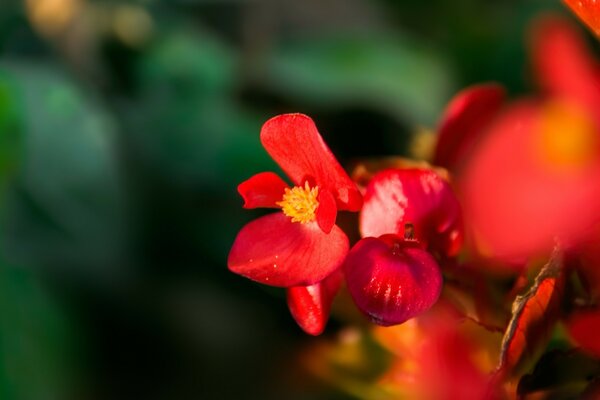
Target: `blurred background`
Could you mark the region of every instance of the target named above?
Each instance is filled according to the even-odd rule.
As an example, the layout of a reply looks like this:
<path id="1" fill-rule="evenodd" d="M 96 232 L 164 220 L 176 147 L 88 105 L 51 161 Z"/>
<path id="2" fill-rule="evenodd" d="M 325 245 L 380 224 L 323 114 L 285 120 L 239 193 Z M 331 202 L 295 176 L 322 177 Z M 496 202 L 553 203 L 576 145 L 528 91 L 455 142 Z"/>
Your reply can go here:
<path id="1" fill-rule="evenodd" d="M 0 399 L 351 399 L 369 397 L 368 384 L 387 361 L 375 345 L 366 355 L 344 352 L 339 365 L 346 378 L 324 374 L 316 347 L 333 340 L 355 341 L 362 318 L 335 311 L 325 335 L 315 339 L 302 333 L 287 311 L 283 290 L 264 287 L 227 272 L 226 256 L 237 231 L 261 212 L 243 210 L 235 186 L 256 172 L 277 169 L 260 145 L 258 133 L 263 122 L 281 112 L 303 112 L 313 117 L 326 141 L 343 164 L 364 156 L 409 154 L 414 133 L 433 129 L 444 105 L 457 90 L 474 82 L 499 81 L 515 96 L 530 89 L 525 38 L 529 23 L 538 13 L 552 10 L 569 15 L 557 0 L 473 0 L 413 2 L 386 0 L 112 0 L 0 0 Z"/>

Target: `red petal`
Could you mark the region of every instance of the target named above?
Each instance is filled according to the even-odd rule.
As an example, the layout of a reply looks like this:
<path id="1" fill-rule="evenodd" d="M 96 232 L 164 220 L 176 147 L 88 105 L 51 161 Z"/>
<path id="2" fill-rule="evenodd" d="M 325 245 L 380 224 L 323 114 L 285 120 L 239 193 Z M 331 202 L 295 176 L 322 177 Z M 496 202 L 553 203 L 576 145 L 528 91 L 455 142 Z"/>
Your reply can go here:
<path id="1" fill-rule="evenodd" d="M 335 200 L 332 194 L 327 190 L 322 190 L 319 192 L 318 199 L 319 205 L 317 211 L 317 222 L 320 228 L 326 233 L 330 232 L 335 223 L 337 214 L 337 210 Z"/>
<path id="2" fill-rule="evenodd" d="M 247 180 L 238 185 L 238 192 L 243 198 L 245 202 L 243 207 L 248 209 L 260 207 L 275 208 L 280 207 L 274 203 L 282 200 L 284 192 L 288 185 L 276 174 L 272 172 L 263 172 L 253 176 Z"/>
<path id="3" fill-rule="evenodd" d="M 600 4 L 595 0 L 563 0 L 563 2 L 567 4 L 578 17 L 585 23 L 586 23 L 597 36 L 600 36 Z"/>
<path id="4" fill-rule="evenodd" d="M 486 252 L 507 259 L 523 258 L 551 250 L 556 236 L 561 240 L 572 242 L 580 239 L 600 216 L 600 205 L 597 200 L 600 196 L 600 154 L 596 130 L 585 131 L 578 118 L 583 116 L 569 116 L 569 108 L 559 103 L 542 104 L 521 102 L 515 104 L 498 118 L 466 167 L 461 187 L 464 198 L 465 221 L 469 222 Z M 548 126 L 548 121 L 558 121 L 552 127 Z"/>
<path id="5" fill-rule="evenodd" d="M 567 320 L 567 327 L 570 335 L 581 348 L 585 351 L 596 357 L 600 358 L 600 341 L 597 333 L 600 332 L 600 309 L 593 309 L 591 310 L 579 311 L 577 312 Z"/>
<path id="6" fill-rule="evenodd" d="M 427 245 L 444 254 L 450 256 L 456 255 L 460 248 L 463 238 L 462 222 L 460 206 L 448 183 L 431 170 L 410 169 L 382 171 L 374 176 L 366 189 L 363 208 L 360 215 L 360 229 L 363 237 L 371 236 L 376 237 L 390 233 L 404 235 L 405 224 L 413 223 L 415 236 L 422 244 Z"/>
<path id="7" fill-rule="evenodd" d="M 430 308 L 438 299 L 442 284 L 442 278 L 438 265 L 431 255 L 417 246 L 410 242 L 406 242 L 397 237 L 392 245 L 389 238 L 378 239 L 374 238 L 361 239 L 351 250 L 344 264 L 344 270 L 349 291 L 359 309 L 370 317 L 375 323 L 385 326 L 399 324 L 417 315 Z"/>
<path id="8" fill-rule="evenodd" d="M 586 47 L 584 40 L 578 29 L 564 19 L 552 17 L 540 20 L 534 30 L 532 37 L 532 51 L 536 77 L 540 80 L 541 85 L 552 95 L 567 99 L 587 108 L 590 113 L 595 113 L 600 106 L 600 82 L 595 63 Z"/>
<path id="9" fill-rule="evenodd" d="M 306 181 L 314 181 L 321 189 L 327 189 L 334 195 L 339 210 L 358 211 L 362 204 L 362 199 L 358 189 L 335 158 L 321 137 L 312 119 L 302 114 L 284 114 L 268 120 L 264 125 L 261 131 L 261 141 L 266 150 L 288 175 L 296 185 L 301 185 Z"/>
<path id="10" fill-rule="evenodd" d="M 293 317 L 299 326 L 307 333 L 315 336 L 321 334 L 324 329 L 329 316 L 329 312 L 334 298 L 340 286 L 343 277 L 340 270 L 338 270 L 322 281 L 310 286 L 296 286 L 287 289 L 287 303 Z"/>
<path id="11" fill-rule="evenodd" d="M 274 213 L 257 219 L 244 226 L 237 236 L 229 254 L 228 266 L 231 271 L 261 283 L 280 287 L 303 286 L 311 285 L 322 280 L 330 274 L 341 265 L 348 251 L 348 239 L 342 230 L 335 226 L 329 234 L 325 234 L 318 226 L 316 222 L 304 224 L 294 223 L 282 213 Z"/>
<path id="12" fill-rule="evenodd" d="M 490 83 L 472 86 L 458 93 L 449 103 L 440 121 L 438 131 L 438 141 L 435 151 L 434 164 L 454 170 L 467 154 L 471 152 L 483 133 L 484 129 L 498 113 L 506 97 L 506 93 L 503 87 L 497 84 Z"/>

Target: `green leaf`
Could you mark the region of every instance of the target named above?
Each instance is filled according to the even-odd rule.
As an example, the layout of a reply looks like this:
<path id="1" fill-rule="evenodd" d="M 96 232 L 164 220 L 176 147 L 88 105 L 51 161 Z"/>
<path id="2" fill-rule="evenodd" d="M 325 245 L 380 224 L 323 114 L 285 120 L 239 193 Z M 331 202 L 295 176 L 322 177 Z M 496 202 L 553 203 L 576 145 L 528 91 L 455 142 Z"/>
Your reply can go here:
<path id="1" fill-rule="evenodd" d="M 264 77 L 283 94 L 297 97 L 312 104 L 335 106 L 346 104 L 367 106 L 382 110 L 411 123 L 433 124 L 450 93 L 450 74 L 442 58 L 432 50 L 406 38 L 385 36 L 331 36 L 301 40 L 287 44 L 273 54 L 268 63 L 268 70 Z"/>
<path id="2" fill-rule="evenodd" d="M 20 132 L 22 147 L 17 177 L 8 195 L 4 225 L 8 255 L 20 264 L 47 265 L 59 267 L 96 268 L 117 267 L 125 230 L 123 196 L 115 149 L 115 124 L 99 103 L 83 93 L 59 72 L 27 63 L 0 64 L 0 77 L 9 77 L 16 92 L 11 97 L 22 119 Z M 5 80 L 0 79 L 0 91 Z"/>

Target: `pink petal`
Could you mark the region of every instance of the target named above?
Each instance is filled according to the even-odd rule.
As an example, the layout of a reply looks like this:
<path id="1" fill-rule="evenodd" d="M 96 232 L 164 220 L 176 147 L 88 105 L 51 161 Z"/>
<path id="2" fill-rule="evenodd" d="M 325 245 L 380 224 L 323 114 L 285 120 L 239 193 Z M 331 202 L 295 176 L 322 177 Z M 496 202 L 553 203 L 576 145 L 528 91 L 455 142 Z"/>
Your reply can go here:
<path id="1" fill-rule="evenodd" d="M 338 270 L 324 280 L 313 285 L 307 286 L 296 286 L 287 289 L 287 303 L 291 313 L 296 322 L 306 333 L 316 336 L 322 333 L 324 329 L 329 316 L 329 312 L 334 298 L 341 284 L 343 276 L 340 270 Z"/>
<path id="2" fill-rule="evenodd" d="M 539 20 L 532 33 L 532 52 L 535 71 L 534 76 L 538 78 L 542 86 L 550 95 L 565 98 L 587 108 L 588 112 L 595 113 L 600 106 L 600 78 L 597 73 L 596 63 L 591 57 L 591 53 L 587 48 L 579 29 L 565 19 L 557 17 L 548 17 Z"/>
<path id="3" fill-rule="evenodd" d="M 498 113 L 504 102 L 506 95 L 504 88 L 498 84 L 491 83 L 472 86 L 458 93 L 448 104 L 439 124 L 438 133 L 438 140 L 434 157 L 434 164 L 450 169 L 455 170 L 466 155 L 471 152 L 487 126 Z"/>
<path id="4" fill-rule="evenodd" d="M 303 286 L 311 285 L 322 280 L 330 274 L 341 265 L 348 251 L 349 246 L 347 237 L 342 230 L 335 225 L 329 234 L 325 234 L 314 221 L 306 224 L 294 223 L 282 213 L 274 213 L 257 219 L 245 225 L 236 237 L 228 258 L 228 266 L 231 271 L 263 284 L 280 287 Z"/>
<path id="5" fill-rule="evenodd" d="M 399 324 L 429 309 L 438 299 L 442 285 L 442 277 L 438 266 L 433 257 L 413 242 L 408 242 L 398 237 L 390 239 L 391 234 L 381 239 L 371 238 L 362 239 L 352 248 L 343 266 L 348 288 L 353 299 L 359 309 L 371 318 L 375 323 L 385 326 Z"/>
<path id="6" fill-rule="evenodd" d="M 263 172 L 253 176 L 247 180 L 238 185 L 238 192 L 243 198 L 245 202 L 243 207 L 248 209 L 260 207 L 275 208 L 280 207 L 274 203 L 281 201 L 285 190 L 288 186 L 278 175 L 272 172 Z"/>
<path id="7" fill-rule="evenodd" d="M 337 210 L 335 200 L 332 194 L 327 190 L 322 190 L 319 192 L 318 199 L 319 205 L 317 209 L 317 222 L 320 228 L 326 233 L 330 232 L 335 223 L 337 214 Z"/>
<path id="8" fill-rule="evenodd" d="M 321 137 L 312 119 L 302 114 L 284 114 L 268 120 L 264 125 L 261 131 L 261 142 L 269 154 L 281 167 L 296 185 L 301 185 L 306 181 L 314 182 L 319 186 L 320 190 L 327 189 L 334 195 L 338 209 L 358 212 L 362 204 L 362 199 L 358 189 L 335 158 Z"/>
<path id="9" fill-rule="evenodd" d="M 375 175 L 366 188 L 363 208 L 359 218 L 362 237 L 376 237 L 390 233 L 404 235 L 405 224 L 409 223 L 413 224 L 415 236 L 422 244 L 449 256 L 457 255 L 463 240 L 462 218 L 459 203 L 448 183 L 431 170 L 411 169 L 394 169 L 380 172 Z"/>

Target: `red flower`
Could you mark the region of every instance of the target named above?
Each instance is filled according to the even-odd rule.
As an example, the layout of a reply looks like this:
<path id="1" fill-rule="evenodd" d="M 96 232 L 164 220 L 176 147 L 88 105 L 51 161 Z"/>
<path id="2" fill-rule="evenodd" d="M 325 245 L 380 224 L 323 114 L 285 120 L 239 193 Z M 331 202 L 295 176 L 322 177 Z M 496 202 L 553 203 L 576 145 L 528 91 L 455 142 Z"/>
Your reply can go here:
<path id="1" fill-rule="evenodd" d="M 414 236 L 424 247 L 437 252 L 445 256 L 455 256 L 460 249 L 463 238 L 462 220 L 460 206 L 449 184 L 433 171 L 421 169 L 390 169 L 378 173 L 372 178 L 365 191 L 364 205 L 360 215 L 360 228 L 362 237 L 378 237 L 385 234 L 391 234 L 404 235 L 406 224 L 411 224 L 414 228 Z"/>
<path id="2" fill-rule="evenodd" d="M 320 136 L 313 121 L 307 116 L 300 114 L 288 114 L 275 117 L 265 123 L 260 134 L 261 142 L 269 154 L 287 174 L 295 186 L 291 188 L 273 172 L 259 173 L 238 186 L 238 190 L 245 202 L 244 208 L 268 207 L 279 208 L 283 211 L 261 217 L 244 226 L 235 239 L 228 258 L 228 266 L 231 271 L 263 284 L 289 288 L 288 293 L 290 308 L 294 316 L 302 327 L 314 335 L 321 330 L 333 295 L 328 290 L 326 295 L 320 296 L 320 282 L 338 269 L 346 256 L 349 246 L 347 236 L 335 223 L 337 210 L 358 211 L 362 205 L 362 198 L 356 186 L 346 174 Z M 316 306 L 320 309 L 319 322 L 307 321 L 315 315 Z"/>
<path id="3" fill-rule="evenodd" d="M 482 252 L 508 260 L 522 260 L 550 250 L 557 239 L 566 246 L 584 239 L 593 225 L 600 219 L 600 206 L 596 199 L 600 196 L 600 118 L 596 111 L 600 105 L 599 76 L 582 40 L 570 24 L 558 18 L 544 18 L 537 23 L 532 36 L 532 56 L 537 78 L 543 91 L 541 98 L 521 100 L 501 108 L 502 92 L 497 88 L 471 88 L 461 93 L 451 104 L 441 125 L 443 132 L 436 153 L 441 160 L 451 160 L 446 165 L 453 167 L 456 159 L 445 154 L 455 149 L 468 155 L 457 176 L 469 229 Z M 473 101 L 479 98 L 484 102 Z"/>
<path id="4" fill-rule="evenodd" d="M 366 238 L 359 241 L 351 250 L 344 264 L 344 272 L 346 276 L 348 288 L 358 308 L 377 324 L 385 326 L 399 324 L 429 309 L 437 300 L 440 294 L 442 285 L 442 276 L 435 259 L 414 240 L 406 240 L 396 235 L 391 234 L 375 238 Z"/>

